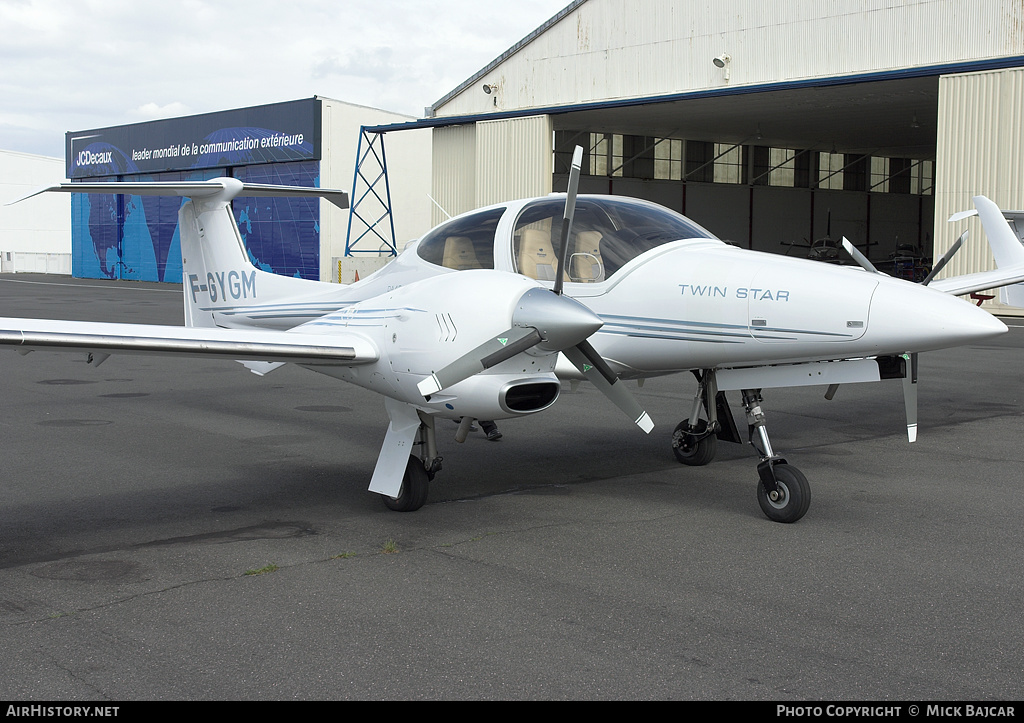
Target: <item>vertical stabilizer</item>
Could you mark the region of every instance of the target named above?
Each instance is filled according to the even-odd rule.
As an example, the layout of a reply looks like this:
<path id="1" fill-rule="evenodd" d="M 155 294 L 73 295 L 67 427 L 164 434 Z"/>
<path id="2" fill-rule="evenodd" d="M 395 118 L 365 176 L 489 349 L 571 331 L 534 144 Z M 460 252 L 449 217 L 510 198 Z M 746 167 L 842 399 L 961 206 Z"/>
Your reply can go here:
<path id="1" fill-rule="evenodd" d="M 309 280 L 281 276 L 257 269 L 250 261 L 230 207 L 232 199 L 240 195 L 259 197 L 316 197 L 325 199 L 339 208 L 349 208 L 346 192 L 333 189 L 246 183 L 229 176 L 202 181 L 137 181 L 64 183 L 39 189 L 19 200 L 49 191 L 73 193 L 118 193 L 138 195 L 175 196 L 189 198 L 178 211 L 183 267 L 184 315 L 186 327 L 246 327 L 291 328 L 314 316 L 338 308 L 323 300 L 334 301 L 334 289 L 326 292 L 322 287 L 331 285 Z"/>
<path id="2" fill-rule="evenodd" d="M 230 209 L 230 200 L 202 200 L 194 199 L 184 203 L 179 211 L 179 228 L 181 244 L 183 273 L 184 316 L 186 326 L 203 327 L 220 326 L 215 314 L 239 302 L 255 301 L 257 297 L 257 275 L 266 273 L 256 269 L 249 260 Z"/>
<path id="3" fill-rule="evenodd" d="M 973 199 L 982 223 L 998 268 L 1003 269 L 1024 265 L 1024 246 L 1006 219 L 1004 214 L 995 203 L 983 196 L 977 196 Z M 1024 285 L 1019 284 L 1000 287 L 1000 301 L 1004 304 L 1016 307 L 1024 307 Z"/>

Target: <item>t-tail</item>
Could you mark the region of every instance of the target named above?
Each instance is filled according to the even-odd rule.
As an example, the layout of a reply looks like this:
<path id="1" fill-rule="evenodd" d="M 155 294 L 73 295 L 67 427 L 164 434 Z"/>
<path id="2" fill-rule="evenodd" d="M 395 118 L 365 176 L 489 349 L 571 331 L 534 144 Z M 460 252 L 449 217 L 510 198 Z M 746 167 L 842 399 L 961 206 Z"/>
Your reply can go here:
<path id="1" fill-rule="evenodd" d="M 997 205 L 983 195 L 973 197 L 975 209 L 954 214 L 948 221 L 955 222 L 977 214 L 980 218 L 998 269 L 937 280 L 930 283 L 931 287 L 949 293 L 960 295 L 997 288 L 1001 289 L 1002 301 L 1012 306 L 1024 306 L 1024 254 L 1024 245 L 1006 219 L 1024 218 L 1024 212 L 1014 211 L 1001 211 Z"/>
<path id="2" fill-rule="evenodd" d="M 348 208 L 348 195 L 341 190 L 244 183 L 238 179 L 223 177 L 204 181 L 158 182 L 67 183 L 40 189 L 29 196 L 46 191 L 172 196 L 189 198 L 178 211 L 183 273 L 184 320 L 187 327 L 245 327 L 288 328 L 333 309 L 326 297 L 333 295 L 318 282 L 283 276 L 257 269 L 250 259 L 231 210 L 231 201 L 236 197 L 323 197 L 339 208 Z"/>

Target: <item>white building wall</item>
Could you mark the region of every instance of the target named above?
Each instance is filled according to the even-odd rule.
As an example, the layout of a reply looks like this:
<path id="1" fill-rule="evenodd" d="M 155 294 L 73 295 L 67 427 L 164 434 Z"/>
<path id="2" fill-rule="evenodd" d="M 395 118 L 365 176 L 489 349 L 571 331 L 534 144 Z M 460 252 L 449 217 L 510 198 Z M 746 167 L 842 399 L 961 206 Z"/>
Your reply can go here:
<path id="1" fill-rule="evenodd" d="M 384 139 L 397 248 L 400 252 L 405 244 L 431 228 L 431 204 L 429 197 L 431 178 L 431 138 L 429 129 L 387 133 Z M 323 105 L 322 130 L 322 154 L 320 186 L 343 189 L 351 195 L 361 127 L 414 121 L 413 117 L 321 97 Z M 340 210 L 325 201 L 321 201 L 321 280 L 338 279 L 337 260 L 345 255 L 348 228 L 349 212 Z M 381 170 L 368 165 L 367 172 L 372 181 Z M 375 220 L 381 213 L 368 210 L 366 214 Z M 363 185 L 356 193 L 366 191 Z M 350 197 L 350 204 L 357 200 Z M 378 191 L 383 194 L 383 185 Z"/>
<path id="2" fill-rule="evenodd" d="M 965 229 L 970 231 L 969 239 L 942 273 L 943 277 L 996 268 L 978 217 L 952 224 L 946 222 L 953 213 L 973 208 L 972 197 L 979 194 L 987 196 L 1003 209 L 1015 210 L 1024 208 L 1024 69 L 1014 69 L 944 76 L 940 79 L 935 194 L 935 258 L 941 256 Z M 1003 308 L 995 302 L 989 304 L 996 312 Z"/>
<path id="3" fill-rule="evenodd" d="M 700 0 L 586 0 L 555 24 L 434 109 L 438 117 L 594 102 L 886 71 L 1024 54 L 1024 6 L 1014 0 L 736 0 L 713 4 Z M 724 53 L 731 57 L 726 69 L 713 66 L 712 59 Z M 485 83 L 497 88 L 490 96 L 481 90 Z"/>
<path id="4" fill-rule="evenodd" d="M 44 194 L 11 206 L 6 204 L 44 186 L 62 182 L 66 175 L 63 159 L 0 150 L 0 271 L 26 271 L 70 274 L 71 244 L 71 226 L 70 195 L 61 193 Z"/>

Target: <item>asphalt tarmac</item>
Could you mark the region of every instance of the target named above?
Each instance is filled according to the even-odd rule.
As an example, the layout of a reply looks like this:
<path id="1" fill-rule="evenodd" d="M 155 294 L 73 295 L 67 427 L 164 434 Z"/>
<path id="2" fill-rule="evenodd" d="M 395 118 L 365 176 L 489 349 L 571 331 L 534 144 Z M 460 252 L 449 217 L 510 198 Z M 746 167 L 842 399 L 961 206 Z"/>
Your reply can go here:
<path id="1" fill-rule="evenodd" d="M 588 385 L 566 392 L 551 411 L 498 424 L 505 438 L 490 443 L 477 431 L 461 446 L 450 435 L 439 440 L 444 463 L 425 506 L 416 513 L 392 513 L 366 489 L 388 421 L 379 396 L 290 365 L 260 379 L 232 361 L 113 356 L 95 369 L 80 355 L 0 350 L 0 627 L 0 700 L 607 699 L 1012 701 L 1024 698 L 1024 480 L 1023 328 L 1013 319 L 1009 333 L 987 344 L 921 356 L 919 441 L 907 443 L 900 382 L 845 386 L 828 402 L 822 388 L 767 391 L 764 400 L 773 446 L 810 479 L 813 500 L 805 518 L 790 526 L 767 521 L 755 501 L 756 458 L 749 446 L 719 444 L 718 459 L 702 469 L 679 466 L 670 450 L 671 429 L 688 414 L 694 383 L 687 375 L 651 380 L 635 392 L 659 426 L 645 437 Z M 29 275 L 1 275 L 0 315 L 181 324 L 181 287 Z"/>

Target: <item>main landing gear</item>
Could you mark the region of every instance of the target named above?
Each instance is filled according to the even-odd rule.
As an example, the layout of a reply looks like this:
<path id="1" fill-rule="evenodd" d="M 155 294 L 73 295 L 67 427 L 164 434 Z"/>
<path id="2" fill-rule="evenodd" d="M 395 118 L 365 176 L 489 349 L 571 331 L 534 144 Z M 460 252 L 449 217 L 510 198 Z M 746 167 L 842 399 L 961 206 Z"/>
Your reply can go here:
<path id="1" fill-rule="evenodd" d="M 414 446 L 419 448 L 419 454 L 411 454 L 408 459 L 399 496 L 393 497 L 382 494 L 381 497 L 384 504 L 390 510 L 402 512 L 411 512 L 417 510 L 425 504 L 429 490 L 429 483 L 442 466 L 442 458 L 438 455 L 434 430 L 433 418 L 422 415 L 420 424 L 415 437 Z"/>
<path id="2" fill-rule="evenodd" d="M 810 489 L 806 477 L 796 468 L 774 453 L 766 429 L 760 389 L 742 390 L 742 398 L 748 424 L 748 441 L 759 455 L 757 496 L 760 507 L 768 518 L 777 522 L 792 523 L 802 518 L 810 506 Z M 712 461 L 716 453 L 718 440 L 740 443 L 741 440 L 723 391 L 718 391 L 714 369 L 695 373 L 698 384 L 690 416 L 675 428 L 672 443 L 673 451 L 678 461 L 691 466 L 705 465 Z M 700 419 L 703 408 L 707 419 Z"/>

